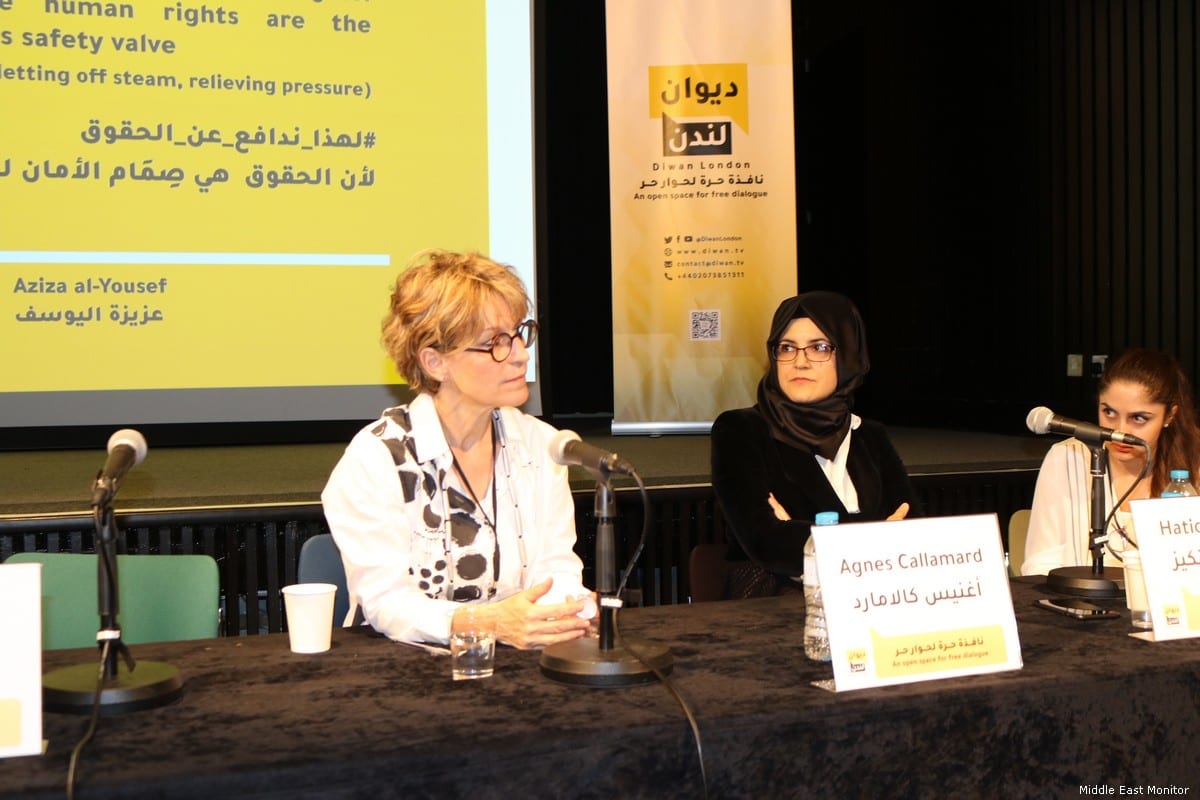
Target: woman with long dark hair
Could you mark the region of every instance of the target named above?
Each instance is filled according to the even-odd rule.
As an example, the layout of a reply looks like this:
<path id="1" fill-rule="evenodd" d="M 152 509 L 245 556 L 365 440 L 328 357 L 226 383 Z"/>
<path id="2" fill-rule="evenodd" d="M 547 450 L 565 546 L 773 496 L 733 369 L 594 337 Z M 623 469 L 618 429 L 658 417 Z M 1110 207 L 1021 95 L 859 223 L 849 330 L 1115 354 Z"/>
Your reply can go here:
<path id="1" fill-rule="evenodd" d="M 1143 477 L 1147 448 L 1113 442 L 1104 443 L 1107 461 L 1105 515 L 1108 522 L 1109 548 L 1119 554 L 1128 543 L 1131 521 L 1128 501 L 1159 496 L 1170 479 L 1171 469 L 1188 469 L 1194 481 L 1200 468 L 1200 438 L 1192 389 L 1187 376 L 1175 357 L 1160 351 L 1135 347 L 1122 353 L 1109 364 L 1100 381 L 1098 395 L 1098 424 L 1134 435 L 1146 442 L 1154 460 L 1151 472 Z M 1038 475 L 1026 544 L 1026 557 L 1020 571 L 1025 575 L 1044 574 L 1058 567 L 1091 565 L 1091 450 L 1074 437 L 1055 444 L 1046 455 Z M 1114 503 L 1125 497 L 1120 509 L 1110 515 Z"/>

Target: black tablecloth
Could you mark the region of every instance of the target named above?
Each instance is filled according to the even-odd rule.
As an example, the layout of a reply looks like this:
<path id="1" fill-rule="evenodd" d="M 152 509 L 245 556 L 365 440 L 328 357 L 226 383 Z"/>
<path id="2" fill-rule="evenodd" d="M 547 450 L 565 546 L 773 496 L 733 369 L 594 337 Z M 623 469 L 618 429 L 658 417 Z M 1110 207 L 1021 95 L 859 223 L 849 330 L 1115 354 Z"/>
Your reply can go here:
<path id="1" fill-rule="evenodd" d="M 951 797 L 1080 797 L 1081 787 L 1170 788 L 1200 793 L 1200 640 L 1146 643 L 1128 637 L 1129 619 L 1082 623 L 1032 607 L 1040 588 L 1017 581 L 1012 587 L 1025 666 L 1021 670 L 835 694 L 812 686 L 830 670 L 803 658 L 801 596 L 627 610 L 621 614 L 622 632 L 670 646 L 677 661 L 672 680 L 700 726 L 709 797 Z M 605 690 L 566 686 L 545 679 L 538 668 L 539 653 L 500 648 L 492 679 L 452 683 L 447 660 L 358 631 L 338 630 L 331 652 L 308 657 L 290 653 L 285 634 L 135 646 L 136 657 L 176 664 L 188 682 L 183 697 L 171 706 L 102 719 L 94 741 L 84 750 L 76 782 L 79 799 L 117 797 L 703 797 L 705 786 L 693 735 L 677 700 L 660 684 Z M 62 797 L 70 752 L 87 726 L 84 716 L 46 714 L 47 755 L 0 761 L 0 795 L 27 797 Z M 87 650 L 46 653 L 46 670 L 93 658 Z"/>

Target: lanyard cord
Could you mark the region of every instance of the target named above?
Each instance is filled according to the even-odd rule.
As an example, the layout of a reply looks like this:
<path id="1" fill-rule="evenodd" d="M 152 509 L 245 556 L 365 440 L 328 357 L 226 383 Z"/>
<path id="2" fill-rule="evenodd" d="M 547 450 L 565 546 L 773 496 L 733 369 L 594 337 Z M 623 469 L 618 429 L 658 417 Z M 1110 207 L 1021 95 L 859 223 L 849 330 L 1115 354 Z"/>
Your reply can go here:
<path id="1" fill-rule="evenodd" d="M 508 493 L 512 504 L 520 566 L 517 584 L 520 588 L 525 588 L 525 580 L 528 573 L 528 559 L 523 529 L 522 516 L 519 505 L 519 493 L 513 482 L 511 473 L 512 469 L 507 443 L 507 437 L 503 429 L 503 422 L 498 409 L 493 414 L 493 425 L 498 434 L 498 439 L 500 446 L 499 458 L 503 469 Z M 494 501 L 497 489 L 493 487 Z"/>
<path id="2" fill-rule="evenodd" d="M 493 415 L 491 427 L 491 484 L 492 514 L 489 518 L 451 448 L 452 465 L 488 526 L 492 531 L 494 543 L 493 566 L 493 590 L 498 581 L 500 572 L 500 548 L 499 544 L 497 499 L 498 491 L 495 468 L 498 438 L 495 418 Z"/>

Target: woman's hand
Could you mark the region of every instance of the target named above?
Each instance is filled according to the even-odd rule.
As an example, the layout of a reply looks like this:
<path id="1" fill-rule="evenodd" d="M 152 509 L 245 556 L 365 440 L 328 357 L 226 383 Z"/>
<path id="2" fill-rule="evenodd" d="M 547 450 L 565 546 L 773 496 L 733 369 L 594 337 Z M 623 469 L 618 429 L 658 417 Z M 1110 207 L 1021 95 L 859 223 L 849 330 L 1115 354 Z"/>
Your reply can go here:
<path id="1" fill-rule="evenodd" d="M 585 600 L 570 600 L 560 604 L 538 605 L 537 601 L 550 590 L 553 579 L 548 578 L 540 583 L 504 600 L 484 606 L 495 618 L 497 639 L 520 649 L 530 649 L 566 641 L 586 635 L 591 621 L 576 615 L 585 608 Z"/>
<path id="2" fill-rule="evenodd" d="M 583 605 L 583 609 L 580 613 L 589 623 L 584 635 L 594 638 L 599 637 L 599 628 L 600 612 L 599 597 L 597 591 L 582 595 L 568 595 L 567 600 L 579 600 Z"/>
<path id="3" fill-rule="evenodd" d="M 768 498 L 768 502 L 772 509 L 777 519 L 781 521 L 790 521 L 791 518 L 787 511 L 783 507 L 774 497 L 773 493 L 769 493 Z"/>
<path id="4" fill-rule="evenodd" d="M 792 518 L 787 512 L 784 506 L 779 505 L 779 500 L 776 500 L 774 494 L 767 494 L 767 501 L 770 505 L 770 510 L 775 511 L 775 519 L 780 519 L 785 522 Z M 895 519 L 903 519 L 908 516 L 908 510 L 911 507 L 906 503 L 901 503 L 888 519 L 889 522 Z"/>
<path id="5" fill-rule="evenodd" d="M 776 518 L 782 521 L 789 521 L 791 517 L 778 501 L 774 498 L 773 494 L 769 494 L 768 498 L 768 502 L 775 514 Z M 910 509 L 910 504 L 904 501 L 891 515 L 887 517 L 887 521 L 892 521 L 905 519 Z"/>

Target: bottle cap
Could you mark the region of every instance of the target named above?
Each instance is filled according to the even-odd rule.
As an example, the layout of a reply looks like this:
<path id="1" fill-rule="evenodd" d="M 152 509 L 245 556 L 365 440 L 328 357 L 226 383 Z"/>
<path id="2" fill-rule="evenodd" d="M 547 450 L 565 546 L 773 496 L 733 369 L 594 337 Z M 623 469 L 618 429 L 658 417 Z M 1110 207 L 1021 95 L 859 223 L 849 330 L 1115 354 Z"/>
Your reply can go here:
<path id="1" fill-rule="evenodd" d="M 817 525 L 834 525 L 839 523 L 839 514 L 835 511 L 826 511 L 824 512 L 818 512 L 814 518 L 814 523 Z"/>
<path id="2" fill-rule="evenodd" d="M 1189 470 L 1185 469 L 1172 469 L 1170 472 L 1170 477 L 1172 481 L 1176 480 L 1185 481 L 1189 479 L 1190 475 Z"/>

